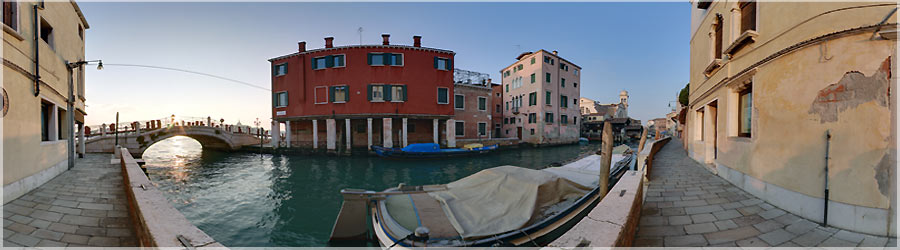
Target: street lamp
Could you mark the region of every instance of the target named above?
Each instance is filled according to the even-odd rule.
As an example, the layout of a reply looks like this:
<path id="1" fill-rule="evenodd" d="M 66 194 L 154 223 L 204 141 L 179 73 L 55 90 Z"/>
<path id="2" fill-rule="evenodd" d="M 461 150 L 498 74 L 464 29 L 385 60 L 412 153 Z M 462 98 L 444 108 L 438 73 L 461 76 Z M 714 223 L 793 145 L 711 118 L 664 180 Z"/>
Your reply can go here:
<path id="1" fill-rule="evenodd" d="M 83 65 L 98 61 L 98 70 L 102 70 L 102 60 L 95 60 L 87 61 L 81 60 L 83 61 L 71 62 L 65 61 L 68 73 L 68 92 L 67 109 L 68 131 L 68 136 L 67 140 L 68 148 L 68 169 L 73 169 L 75 162 L 75 152 L 74 129 L 75 125 L 74 120 L 74 104 L 75 100 L 73 87 L 74 83 L 73 74 L 73 69 L 81 67 Z"/>

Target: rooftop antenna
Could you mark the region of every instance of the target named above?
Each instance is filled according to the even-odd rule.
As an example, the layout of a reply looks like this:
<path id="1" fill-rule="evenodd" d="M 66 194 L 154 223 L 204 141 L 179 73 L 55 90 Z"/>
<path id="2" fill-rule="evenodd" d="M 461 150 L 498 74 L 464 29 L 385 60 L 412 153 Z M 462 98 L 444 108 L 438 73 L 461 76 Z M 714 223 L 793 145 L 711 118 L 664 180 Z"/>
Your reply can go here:
<path id="1" fill-rule="evenodd" d="M 357 31 L 359 35 L 359 44 L 362 45 L 362 32 L 365 30 L 361 27 L 360 26 L 357 30 Z"/>

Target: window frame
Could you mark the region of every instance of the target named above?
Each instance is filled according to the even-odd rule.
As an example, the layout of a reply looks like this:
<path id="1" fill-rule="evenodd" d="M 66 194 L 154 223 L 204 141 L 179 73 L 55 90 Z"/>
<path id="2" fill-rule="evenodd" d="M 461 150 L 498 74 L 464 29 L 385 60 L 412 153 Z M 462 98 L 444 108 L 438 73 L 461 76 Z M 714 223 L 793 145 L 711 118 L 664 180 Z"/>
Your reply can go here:
<path id="1" fill-rule="evenodd" d="M 568 97 L 564 95 L 561 95 L 559 99 L 560 99 L 560 108 L 564 109 L 568 108 Z"/>
<path id="2" fill-rule="evenodd" d="M 20 19 L 19 6 L 19 2 L 17 1 L 4 1 L 3 4 L 11 4 L 12 11 L 14 15 L 12 16 L 10 21 L 11 21 L 13 26 L 11 26 L 1 21 L 5 27 L 7 27 L 13 31 L 17 33 L 21 30 L 19 30 L 21 24 Z M 14 34 L 17 35 L 21 35 L 19 34 Z"/>
<path id="3" fill-rule="evenodd" d="M 487 111 L 487 106 L 488 106 L 487 102 L 488 98 L 487 97 L 479 96 L 477 98 L 478 103 L 477 104 L 478 111 Z M 482 107 L 482 104 L 484 104 L 484 107 Z M 483 103 L 482 101 L 483 99 Z"/>
<path id="4" fill-rule="evenodd" d="M 445 87 L 438 87 L 437 90 L 437 99 L 436 97 L 437 104 L 445 104 L 450 104 L 449 98 L 450 94 L 449 92 L 449 88 Z M 440 101 L 441 93 L 441 89 L 445 89 L 446 90 L 445 92 L 447 97 L 445 102 L 443 103 Z"/>
<path id="5" fill-rule="evenodd" d="M 452 68 L 451 59 L 447 57 L 439 57 L 437 56 L 435 57 L 437 61 L 436 68 L 437 70 L 450 71 Z M 443 69 L 439 67 L 439 62 L 443 60 L 445 63 L 446 69 Z"/>
<path id="6" fill-rule="evenodd" d="M 329 102 L 330 101 L 328 97 L 330 89 L 328 88 L 331 86 L 318 86 L 314 87 L 314 104 L 328 104 Z M 320 88 L 324 88 L 326 97 L 324 102 L 318 102 L 318 89 Z"/>
<path id="7" fill-rule="evenodd" d="M 737 136 L 740 137 L 752 138 L 752 127 L 753 117 L 752 112 L 753 108 L 752 91 L 752 84 L 744 89 L 737 92 L 738 100 L 738 112 L 737 110 L 738 118 L 738 122 L 737 126 L 738 130 Z M 745 126 L 749 126 L 746 128 L 748 132 L 743 132 L 744 127 L 742 126 L 744 117 L 744 95 L 749 95 L 749 110 L 750 108 L 749 120 Z"/>
<path id="8" fill-rule="evenodd" d="M 552 92 L 550 91 L 546 91 L 545 98 L 545 105 L 548 106 L 552 106 Z"/>
<path id="9" fill-rule="evenodd" d="M 551 83 L 552 81 L 552 77 L 551 73 L 547 72 L 546 74 L 545 72 L 545 82 L 547 83 Z"/>
<path id="10" fill-rule="evenodd" d="M 463 120 L 456 120 L 455 123 L 454 131 L 454 135 L 457 137 L 465 137 L 465 121 Z M 462 133 L 461 135 L 457 132 L 460 132 L 460 129 Z M 460 126 L 460 123 L 462 123 L 462 126 Z"/>
<path id="11" fill-rule="evenodd" d="M 564 114 L 560 114 L 560 120 L 559 120 L 561 125 L 568 125 L 568 115 Z"/>
<path id="12" fill-rule="evenodd" d="M 371 91 L 371 96 L 369 96 L 369 101 L 372 102 L 385 102 L 385 97 L 384 93 L 385 87 L 388 84 L 378 83 L 373 83 L 369 85 L 372 90 Z M 374 87 L 379 87 L 381 88 L 380 93 L 381 91 L 382 96 L 380 100 L 376 100 L 374 96 L 376 92 Z"/>
<path id="13" fill-rule="evenodd" d="M 340 103 L 347 103 L 349 100 L 350 92 L 349 85 L 345 84 L 341 85 L 333 85 L 329 87 L 335 87 L 334 92 L 335 90 L 334 97 L 335 95 L 335 100 L 333 103 L 337 104 Z M 337 101 L 337 87 L 343 87 L 345 92 L 344 100 L 342 101 Z"/>
<path id="14" fill-rule="evenodd" d="M 488 123 L 486 122 L 478 122 L 476 128 L 477 131 L 476 132 L 477 136 L 487 136 L 488 128 Z M 484 129 L 482 130 L 482 124 Z"/>
<path id="15" fill-rule="evenodd" d="M 275 106 L 272 108 L 281 108 L 288 107 L 288 105 L 281 106 L 281 100 L 282 100 L 280 95 L 283 94 L 285 95 L 285 99 L 287 102 L 288 91 L 279 91 L 274 93 L 276 97 L 277 97 L 275 101 Z M 289 102 L 288 103 L 289 105 Z"/>
<path id="16" fill-rule="evenodd" d="M 373 59 L 369 60 L 368 59 L 369 66 L 390 66 L 383 63 L 385 62 L 385 58 L 384 57 L 386 52 L 370 52 L 366 54 L 368 55 L 367 56 Z M 381 64 L 374 64 L 374 56 L 376 56 L 376 55 L 381 57 L 383 59 L 382 60 Z"/>
<path id="17" fill-rule="evenodd" d="M 390 102 L 397 102 L 395 103 L 405 102 L 406 100 L 405 96 L 407 96 L 406 89 L 406 85 L 400 84 L 391 84 L 391 98 Z M 393 89 L 400 89 L 401 92 L 399 96 L 398 94 L 396 99 L 395 97 L 395 90 Z"/>
<path id="18" fill-rule="evenodd" d="M 277 77 L 286 75 L 288 70 L 287 68 L 288 62 L 284 62 L 282 63 L 277 64 L 273 67 L 275 67 L 273 71 L 274 71 L 273 73 L 274 77 Z M 284 69 L 283 73 L 279 74 L 279 69 L 283 68 Z"/>
<path id="19" fill-rule="evenodd" d="M 465 95 L 461 94 L 454 94 L 454 109 L 457 110 L 465 110 Z M 462 105 L 462 107 L 461 108 L 457 107 L 458 105 L 456 98 L 458 96 L 462 97 L 462 101 L 458 103 Z"/>
<path id="20" fill-rule="evenodd" d="M 548 124 L 553 124 L 554 122 L 554 114 L 551 112 L 545 112 L 545 123 Z"/>

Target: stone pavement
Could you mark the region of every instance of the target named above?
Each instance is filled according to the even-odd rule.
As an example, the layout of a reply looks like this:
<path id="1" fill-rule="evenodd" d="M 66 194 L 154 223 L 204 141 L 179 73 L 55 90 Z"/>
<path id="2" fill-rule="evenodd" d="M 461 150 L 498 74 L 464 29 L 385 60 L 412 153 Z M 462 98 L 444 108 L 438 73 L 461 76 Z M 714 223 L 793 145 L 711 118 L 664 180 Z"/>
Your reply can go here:
<path id="1" fill-rule="evenodd" d="M 868 235 L 824 226 L 788 213 L 761 200 L 708 171 L 701 165 L 687 156 L 679 140 L 673 139 L 663 147 L 655 157 L 649 185 L 634 245 L 638 247 L 679 247 L 684 246 L 767 247 L 771 246 L 788 247 L 856 247 L 874 247 L 897 246 L 896 238 Z"/>
<path id="2" fill-rule="evenodd" d="M 15 200 L 3 205 L 3 247 L 9 247 L 54 247 L 95 246 L 102 247 L 137 246 L 128 212 L 120 167 L 115 164 L 110 164 L 111 154 L 86 154 L 84 159 L 77 159 L 74 168 L 59 175 L 45 184 Z"/>

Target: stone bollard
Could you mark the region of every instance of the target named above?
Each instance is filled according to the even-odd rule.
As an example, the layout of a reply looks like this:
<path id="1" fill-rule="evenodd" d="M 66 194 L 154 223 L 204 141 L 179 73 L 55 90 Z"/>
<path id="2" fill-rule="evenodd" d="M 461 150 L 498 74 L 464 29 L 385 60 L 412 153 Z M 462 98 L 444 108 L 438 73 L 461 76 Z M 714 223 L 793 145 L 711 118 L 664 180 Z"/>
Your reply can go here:
<path id="1" fill-rule="evenodd" d="M 611 123 L 609 121 L 605 121 L 603 127 L 602 133 L 601 158 L 601 164 L 599 178 L 599 191 L 601 199 L 607 194 L 608 190 L 609 178 L 612 155 L 613 144 Z"/>

